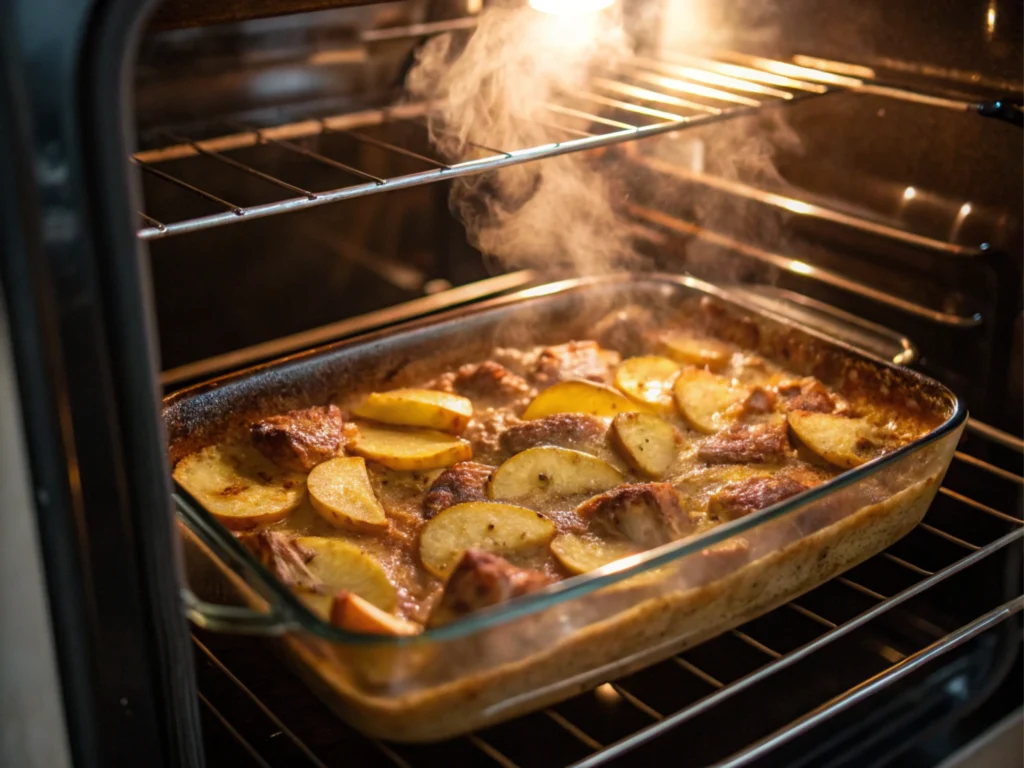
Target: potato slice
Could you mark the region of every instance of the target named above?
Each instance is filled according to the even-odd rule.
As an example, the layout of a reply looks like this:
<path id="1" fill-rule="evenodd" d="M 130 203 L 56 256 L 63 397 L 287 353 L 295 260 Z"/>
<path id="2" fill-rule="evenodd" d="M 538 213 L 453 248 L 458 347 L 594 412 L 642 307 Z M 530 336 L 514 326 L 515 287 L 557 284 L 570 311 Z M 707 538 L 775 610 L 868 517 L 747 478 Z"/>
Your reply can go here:
<path id="1" fill-rule="evenodd" d="M 306 565 L 315 577 L 325 585 L 327 592 L 333 595 L 343 590 L 353 593 L 383 610 L 392 611 L 397 604 L 397 591 L 380 562 L 351 541 L 335 538 L 306 536 L 298 538 L 295 542 L 314 551 L 314 556 Z"/>
<path id="2" fill-rule="evenodd" d="M 864 419 L 847 417 L 835 414 L 804 411 L 792 411 L 787 416 L 789 426 L 798 439 L 813 453 L 831 464 L 843 468 L 853 468 L 881 454 L 884 450 L 881 438 L 876 429 Z"/>
<path id="3" fill-rule="evenodd" d="M 684 368 L 676 379 L 673 389 L 676 402 L 681 414 L 690 426 L 703 433 L 711 434 L 726 426 L 732 421 L 730 409 L 745 399 L 749 393 L 746 388 L 733 385 L 730 380 L 701 368 Z"/>
<path id="4" fill-rule="evenodd" d="M 370 394 L 363 402 L 351 411 L 355 416 L 389 424 L 429 428 L 457 434 L 467 427 L 473 413 L 473 404 L 469 399 L 455 394 L 435 390 L 410 388 Z"/>
<path id="5" fill-rule="evenodd" d="M 583 380 L 568 380 L 556 384 L 544 390 L 531 401 L 523 414 L 523 418 L 527 420 L 537 419 L 560 413 L 579 413 L 608 418 L 623 412 L 653 412 L 651 406 L 635 402 L 614 389 Z"/>
<path id="6" fill-rule="evenodd" d="M 280 521 L 300 505 L 306 494 L 305 475 L 283 469 L 266 458 L 251 445 L 226 443 L 207 447 L 183 458 L 176 466 L 173 473 L 174 478 L 225 526 L 233 530 L 246 530 Z"/>
<path id="7" fill-rule="evenodd" d="M 382 610 L 352 592 L 342 591 L 333 598 L 329 616 L 330 622 L 341 629 L 357 633 L 396 636 L 412 636 L 422 632 L 422 627 L 418 624 L 395 616 Z"/>
<path id="8" fill-rule="evenodd" d="M 552 446 L 541 446 L 526 450 L 508 459 L 496 469 L 487 485 L 488 496 L 493 499 L 508 500 L 524 498 L 536 494 L 545 494 L 559 496 L 600 492 L 623 483 L 625 479 L 621 472 L 604 460 L 583 452 Z"/>
<path id="9" fill-rule="evenodd" d="M 446 578 L 467 549 L 474 548 L 504 556 L 528 553 L 547 544 L 556 533 L 554 524 L 538 512 L 513 505 L 488 502 L 468 502 L 450 507 L 432 518 L 422 530 L 420 540 L 420 557 L 425 567 L 436 576 Z"/>
<path id="10" fill-rule="evenodd" d="M 661 337 L 657 350 L 667 357 L 680 363 L 702 367 L 706 367 L 713 371 L 722 370 L 729 362 L 733 353 L 732 347 L 718 340 L 707 338 L 699 338 L 682 333 L 668 333 Z"/>
<path id="11" fill-rule="evenodd" d="M 651 406 L 660 413 L 671 414 L 675 410 L 672 391 L 672 386 L 679 372 L 680 366 L 674 361 L 664 357 L 654 356 L 642 356 L 627 359 L 618 366 L 615 373 L 615 384 L 624 393 L 636 402 Z"/>
<path id="12" fill-rule="evenodd" d="M 365 459 L 358 457 L 342 458 L 338 457 L 319 464 L 308 475 L 307 484 L 311 505 L 322 517 L 336 527 L 365 532 L 379 532 L 387 530 L 389 523 L 382 506 L 375 496 L 367 473 Z"/>
<path id="13" fill-rule="evenodd" d="M 634 470 L 652 478 L 660 478 L 666 474 L 676 459 L 680 438 L 675 428 L 664 420 L 651 414 L 631 413 L 623 413 L 613 419 L 610 435 L 612 443 Z"/>
<path id="14" fill-rule="evenodd" d="M 556 537 L 551 543 L 550 548 L 555 557 L 566 569 L 575 574 L 585 573 L 621 559 L 640 552 L 639 548 L 627 541 L 602 539 L 595 536 L 583 536 L 575 534 L 563 534 Z"/>
<path id="15" fill-rule="evenodd" d="M 379 463 L 391 469 L 400 470 L 427 470 L 445 467 L 472 458 L 472 449 L 469 442 L 439 431 L 424 429 L 393 429 L 361 423 L 357 427 L 357 436 L 347 444 L 348 451 Z"/>

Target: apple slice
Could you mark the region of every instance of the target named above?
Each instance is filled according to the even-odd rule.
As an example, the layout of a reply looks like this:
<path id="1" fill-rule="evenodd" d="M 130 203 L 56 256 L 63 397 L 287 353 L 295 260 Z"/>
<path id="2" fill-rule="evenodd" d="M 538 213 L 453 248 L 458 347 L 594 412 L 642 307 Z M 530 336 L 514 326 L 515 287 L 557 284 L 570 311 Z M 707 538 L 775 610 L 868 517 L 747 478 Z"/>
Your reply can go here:
<path id="1" fill-rule="evenodd" d="M 746 399 L 749 393 L 746 388 L 734 385 L 730 379 L 712 373 L 702 368 L 690 368 L 682 369 L 674 384 L 673 389 L 677 405 L 683 417 L 691 427 L 705 434 L 713 434 L 726 426 L 733 421 L 733 408 Z"/>
<path id="2" fill-rule="evenodd" d="M 434 429 L 456 434 L 461 433 L 469 423 L 473 413 L 473 404 L 469 399 L 455 394 L 436 390 L 408 388 L 372 393 L 352 411 L 355 416 L 389 424 Z"/>
<path id="3" fill-rule="evenodd" d="M 523 419 L 532 420 L 562 413 L 577 413 L 609 418 L 623 412 L 653 412 L 653 408 L 648 405 L 635 402 L 615 389 L 583 380 L 568 380 L 556 384 L 544 390 L 530 402 L 523 414 Z"/>
<path id="4" fill-rule="evenodd" d="M 538 494 L 561 496 L 599 492 L 623 483 L 625 479 L 621 472 L 604 460 L 583 452 L 552 446 L 541 446 L 526 450 L 508 459 L 495 470 L 488 483 L 487 492 L 490 498 L 500 500 L 515 500 Z"/>
<path id="5" fill-rule="evenodd" d="M 446 578 L 467 549 L 475 549 L 503 556 L 523 555 L 546 545 L 556 533 L 554 524 L 538 512 L 514 505 L 488 502 L 468 502 L 450 507 L 433 517 L 422 530 L 420 538 L 420 557 L 425 567 L 436 576 Z"/>
<path id="6" fill-rule="evenodd" d="M 303 474 L 284 469 L 269 460 L 250 444 L 224 443 L 206 447 L 181 459 L 174 469 L 173 477 L 188 491 L 221 523 L 232 530 L 246 530 L 275 523 L 285 518 L 302 503 L 306 494 L 306 479 Z"/>
<path id="7" fill-rule="evenodd" d="M 367 473 L 365 460 L 361 457 L 338 457 L 317 465 L 308 476 L 307 483 L 311 505 L 321 516 L 336 527 L 363 532 L 382 532 L 387 530 L 389 523 L 384 510 L 374 493 Z"/>
<path id="8" fill-rule="evenodd" d="M 328 593 L 335 594 L 343 590 L 351 592 L 385 611 L 392 611 L 397 604 L 397 590 L 390 580 L 386 571 L 378 560 L 364 551 L 354 542 L 338 538 L 306 536 L 296 539 L 297 544 L 312 550 L 315 554 L 307 564 L 309 571 L 325 586 Z"/>
<path id="9" fill-rule="evenodd" d="M 615 384 L 624 393 L 634 401 L 649 406 L 663 414 L 672 414 L 675 410 L 672 391 L 672 386 L 679 372 L 679 364 L 667 358 L 658 356 L 643 356 L 628 358 L 618 366 L 615 373 Z"/>
<path id="10" fill-rule="evenodd" d="M 575 574 L 585 573 L 634 554 L 638 554 L 641 550 L 629 541 L 604 539 L 593 536 L 583 536 L 575 534 L 563 534 L 556 537 L 551 543 L 550 548 L 555 557 L 566 569 Z"/>
<path id="11" fill-rule="evenodd" d="M 661 478 L 668 472 L 676 458 L 680 441 L 680 437 L 675 428 L 663 419 L 650 414 L 628 413 L 617 416 L 613 421 L 610 434 L 612 443 L 634 470 L 650 478 Z"/>
<path id="12" fill-rule="evenodd" d="M 426 470 L 442 468 L 472 458 L 472 447 L 468 441 L 439 431 L 426 429 L 407 429 L 380 427 L 360 422 L 357 426 L 357 435 L 347 444 L 347 450 L 395 470 Z"/>

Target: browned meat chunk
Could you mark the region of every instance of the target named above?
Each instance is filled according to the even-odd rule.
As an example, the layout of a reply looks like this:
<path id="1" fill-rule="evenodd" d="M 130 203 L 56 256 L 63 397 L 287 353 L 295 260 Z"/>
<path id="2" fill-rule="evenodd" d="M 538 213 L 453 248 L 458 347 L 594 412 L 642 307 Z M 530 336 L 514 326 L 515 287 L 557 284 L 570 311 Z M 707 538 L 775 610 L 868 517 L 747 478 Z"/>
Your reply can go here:
<path id="1" fill-rule="evenodd" d="M 497 555 L 483 551 L 470 549 L 465 552 L 448 579 L 439 602 L 427 622 L 431 626 L 440 626 L 473 612 L 540 589 L 555 580 L 541 572 L 517 567 Z"/>
<path id="2" fill-rule="evenodd" d="M 759 386 L 753 388 L 750 394 L 743 403 L 741 409 L 743 414 L 747 415 L 762 414 L 766 414 L 772 412 L 775 406 L 777 398 L 774 393 L 769 390 Z"/>
<path id="3" fill-rule="evenodd" d="M 618 351 L 621 355 L 632 356 L 643 354 L 650 346 L 651 329 L 655 327 L 656 321 L 652 312 L 646 308 L 637 306 L 630 306 L 623 309 L 612 312 L 601 319 L 593 328 L 594 337 L 602 347 Z"/>
<path id="4" fill-rule="evenodd" d="M 574 341 L 561 345 L 546 348 L 540 352 L 534 364 L 532 376 L 538 385 L 546 386 L 568 379 L 583 379 L 606 384 L 611 380 L 613 368 L 620 362 L 620 355 L 613 351 L 602 349 L 595 341 Z"/>
<path id="5" fill-rule="evenodd" d="M 824 413 L 830 413 L 834 411 L 836 406 L 835 402 L 821 382 L 814 377 L 808 377 L 796 382 L 790 382 L 784 383 L 778 387 L 779 394 L 786 399 L 785 409 L 789 411 L 800 410 Z"/>
<path id="6" fill-rule="evenodd" d="M 522 422 L 513 414 L 509 413 L 507 409 L 489 409 L 477 410 L 466 429 L 462 433 L 463 438 L 469 440 L 473 448 L 473 456 L 484 462 L 500 460 L 502 453 L 500 443 L 501 437 L 507 429 Z"/>
<path id="7" fill-rule="evenodd" d="M 240 541 L 256 558 L 265 567 L 277 578 L 286 585 L 314 591 L 319 587 L 319 582 L 305 565 L 314 557 L 315 552 L 298 544 L 294 537 L 285 533 L 269 531 L 262 531 L 255 533 L 242 534 L 238 537 Z"/>
<path id="8" fill-rule="evenodd" d="M 504 404 L 531 395 L 532 389 L 526 381 L 497 362 L 489 360 L 476 364 L 465 364 L 453 373 L 446 374 L 438 379 L 433 386 L 439 389 L 460 394 L 472 400 Z"/>
<path id="9" fill-rule="evenodd" d="M 290 411 L 284 414 L 270 417 L 253 423 L 250 428 L 251 436 L 254 446 L 269 459 L 280 466 L 296 472 L 308 472 L 318 464 L 336 455 L 343 438 L 343 421 L 340 409 L 334 405 Z"/>
<path id="10" fill-rule="evenodd" d="M 437 477 L 424 498 L 423 505 L 428 518 L 433 516 L 453 505 L 471 501 L 486 500 L 485 485 L 495 467 L 471 461 L 465 461 L 454 464 Z"/>
<path id="11" fill-rule="evenodd" d="M 742 481 L 728 484 L 710 499 L 708 506 L 708 513 L 721 521 L 730 521 L 768 507 L 808 489 L 808 486 L 787 475 L 776 475 L 771 477 L 753 478 Z"/>
<path id="12" fill-rule="evenodd" d="M 604 445 L 608 429 L 607 424 L 601 419 L 589 415 L 564 413 L 524 422 L 511 426 L 502 433 L 500 440 L 501 447 L 510 454 L 515 454 L 536 446 L 547 445 L 593 452 Z"/>
<path id="13" fill-rule="evenodd" d="M 700 551 L 699 556 L 695 561 L 695 568 L 700 577 L 700 583 L 723 577 L 749 562 L 751 549 L 749 542 L 742 538 L 732 538 Z"/>
<path id="14" fill-rule="evenodd" d="M 710 463 L 739 463 L 780 461 L 791 451 L 785 423 L 781 423 L 743 424 L 736 424 L 721 432 L 706 439 L 698 450 L 698 456 L 704 461 Z"/>
<path id="15" fill-rule="evenodd" d="M 626 538 L 645 548 L 655 547 L 690 534 L 693 529 L 693 523 L 681 504 L 680 495 L 672 485 L 667 483 L 645 483 L 620 486 L 590 499 L 579 506 L 576 511 L 580 516 L 613 535 Z"/>

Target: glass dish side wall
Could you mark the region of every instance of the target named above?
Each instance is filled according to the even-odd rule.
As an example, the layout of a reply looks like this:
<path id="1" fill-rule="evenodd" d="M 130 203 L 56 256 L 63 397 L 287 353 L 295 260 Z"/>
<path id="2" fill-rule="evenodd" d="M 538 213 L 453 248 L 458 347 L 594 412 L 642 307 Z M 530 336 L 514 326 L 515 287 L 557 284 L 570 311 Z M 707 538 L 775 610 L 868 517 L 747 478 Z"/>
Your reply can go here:
<path id="1" fill-rule="evenodd" d="M 684 277 L 630 278 L 628 286 L 609 278 L 548 286 L 480 308 L 417 325 L 400 333 L 327 349 L 171 397 L 165 414 L 173 438 L 198 435 L 201 442 L 214 441 L 228 414 L 285 406 L 322 399 L 331 387 L 373 387 L 381 370 L 393 376 L 395 361 L 416 360 L 443 339 L 458 350 L 462 362 L 498 337 L 498 330 L 533 320 L 529 334 L 571 334 L 575 327 L 545 322 L 585 306 L 607 311 L 616 296 L 674 308 L 708 298 L 751 322 L 737 326 L 754 342 L 778 336 L 796 368 L 808 362 L 800 357 L 814 344 L 828 346 L 835 355 L 830 367 L 854 363 L 889 381 L 899 394 L 923 389 L 946 422 L 926 438 L 838 478 L 792 501 L 710 531 L 699 539 L 678 542 L 557 585 L 548 590 L 409 640 L 350 635 L 318 620 L 246 554 L 231 537 L 182 494 L 184 518 L 195 534 L 186 537 L 192 588 L 204 600 L 222 602 L 229 596 L 238 605 L 214 610 L 195 603 L 192 614 L 199 623 L 224 631 L 289 633 L 285 645 L 302 673 L 345 717 L 369 732 L 407 740 L 434 740 L 541 705 L 694 644 L 784 602 L 885 548 L 912 528 L 922 517 L 952 456 L 965 416 L 947 390 L 914 374 L 882 365 L 732 300 L 727 293 Z M 468 349 L 460 346 L 459 336 L 477 340 Z M 270 610 L 260 615 L 245 608 L 254 604 Z M 226 563 L 233 563 L 233 578 L 225 581 Z"/>

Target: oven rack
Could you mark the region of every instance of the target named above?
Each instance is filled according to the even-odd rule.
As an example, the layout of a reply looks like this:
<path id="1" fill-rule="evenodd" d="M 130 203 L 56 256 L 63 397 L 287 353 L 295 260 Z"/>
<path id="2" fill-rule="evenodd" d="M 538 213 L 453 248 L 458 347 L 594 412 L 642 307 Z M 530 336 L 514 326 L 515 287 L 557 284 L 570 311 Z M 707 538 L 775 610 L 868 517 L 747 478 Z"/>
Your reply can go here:
<path id="1" fill-rule="evenodd" d="M 1022 441 L 976 422 L 968 430 L 942 488 L 924 522 L 901 542 L 844 575 L 760 618 L 657 665 L 540 712 L 465 737 L 427 746 L 392 744 L 364 737 L 339 721 L 284 669 L 269 675 L 264 648 L 223 636 L 198 634 L 194 637 L 207 737 L 232 748 L 259 766 L 325 766 L 337 764 L 410 768 L 443 764 L 497 767 L 636 765 L 654 757 L 642 750 L 670 745 L 668 754 L 679 756 L 688 745 L 712 746 L 712 759 L 686 758 L 685 765 L 748 765 L 926 668 L 929 663 L 970 642 L 1024 610 L 1019 584 L 978 603 L 951 625 L 938 625 L 920 601 L 942 602 L 936 593 L 985 566 L 1009 574 L 1024 538 L 1020 507 L 1023 480 L 1019 467 L 1024 450 Z M 730 705 L 757 721 L 790 698 L 800 696 L 801 711 L 755 735 L 740 721 L 728 718 Z M 785 676 L 808 665 L 835 681 L 809 698 Z M 778 639 L 797 626 L 806 642 L 793 647 L 777 647 Z M 889 621 L 900 626 L 898 642 L 877 628 Z M 780 698 L 767 705 L 763 699 L 774 691 Z M 242 663 L 248 651 L 256 667 Z M 980 500 L 966 495 L 979 490 Z"/>
<path id="2" fill-rule="evenodd" d="M 453 163 L 372 134 L 387 126 L 410 125 L 426 134 L 425 119 L 430 105 L 423 103 L 402 104 L 388 108 L 317 118 L 275 126 L 238 126 L 235 132 L 213 138 L 195 138 L 168 131 L 159 134 L 172 143 L 132 155 L 131 162 L 145 174 L 183 190 L 193 201 L 208 204 L 218 212 L 168 222 L 142 211 L 138 238 L 154 240 L 433 182 L 479 174 L 530 161 L 597 148 L 750 114 L 838 91 L 853 90 L 962 111 L 978 108 L 976 103 L 879 84 L 869 79 L 874 72 L 862 67 L 853 70 L 857 76 L 829 71 L 836 67 L 820 68 L 726 51 L 696 55 L 664 52 L 657 57 L 637 56 L 591 78 L 588 88 L 562 94 L 527 120 L 546 130 L 547 143 L 529 147 L 495 147 L 472 144 L 476 157 Z M 283 197 L 255 205 L 242 205 L 167 170 L 166 162 L 187 160 L 220 166 L 221 170 L 276 188 Z M 424 169 L 398 176 L 382 176 L 310 148 L 307 140 L 334 135 L 423 163 Z M 284 179 L 240 160 L 231 153 L 258 146 L 268 151 L 297 155 L 335 174 L 343 185 L 324 190 L 305 188 L 299 179 Z"/>

